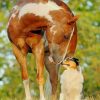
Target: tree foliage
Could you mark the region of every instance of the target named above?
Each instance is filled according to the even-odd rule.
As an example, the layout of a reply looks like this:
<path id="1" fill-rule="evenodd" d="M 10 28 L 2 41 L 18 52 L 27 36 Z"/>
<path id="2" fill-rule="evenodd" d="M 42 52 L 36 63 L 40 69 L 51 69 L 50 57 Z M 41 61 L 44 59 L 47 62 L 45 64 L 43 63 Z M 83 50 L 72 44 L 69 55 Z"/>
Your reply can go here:
<path id="1" fill-rule="evenodd" d="M 80 66 L 82 67 L 85 80 L 84 85 L 84 95 L 87 96 L 91 96 L 91 95 L 95 96 L 99 94 L 100 94 L 100 79 L 99 75 L 100 71 L 100 30 L 100 0 L 69 0 L 68 3 L 68 5 L 71 9 L 75 15 L 80 15 L 80 17 L 78 21 L 77 20 L 78 32 L 78 43 L 76 52 L 75 56 L 79 58 L 80 60 Z M 3 100 L 9 99 L 13 99 L 17 97 L 18 100 L 24 98 L 24 90 L 23 88 L 21 76 L 19 64 L 16 62 L 15 58 L 12 53 L 11 46 L 11 45 L 7 37 L 6 29 L 9 13 L 10 10 L 17 0 L 1 0 L 0 3 L 0 98 Z M 35 60 L 33 56 L 28 55 L 28 69 L 31 86 L 31 90 L 34 95 L 36 96 L 40 95 L 38 93 L 38 86 L 36 82 L 36 73 Z M 63 0 L 66 2 L 67 2 L 67 0 Z"/>

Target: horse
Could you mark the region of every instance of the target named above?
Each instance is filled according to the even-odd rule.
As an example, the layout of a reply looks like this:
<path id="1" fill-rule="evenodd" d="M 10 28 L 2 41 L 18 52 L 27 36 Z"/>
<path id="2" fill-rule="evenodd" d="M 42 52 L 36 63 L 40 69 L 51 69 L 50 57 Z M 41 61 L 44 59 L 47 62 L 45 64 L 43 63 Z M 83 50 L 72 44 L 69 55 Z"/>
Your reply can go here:
<path id="1" fill-rule="evenodd" d="M 13 54 L 14 54 L 21 68 L 21 72 L 24 88 L 25 88 L 26 100 L 32 100 L 31 93 L 30 95 L 29 82 L 27 68 L 27 64 L 26 57 L 28 53 L 32 53 L 36 57 L 37 75 L 37 79 L 39 86 L 40 96 L 40 100 L 45 100 L 43 87 L 44 85 L 44 76 L 43 78 L 44 66 L 45 66 L 49 74 L 49 76 L 52 88 L 52 99 L 54 99 L 55 100 L 57 96 L 56 95 L 58 79 L 58 72 L 60 64 L 68 57 L 73 57 L 76 48 L 77 42 L 77 29 L 76 22 L 78 18 L 78 16 L 74 16 L 74 15 L 70 9 L 63 1 L 59 0 L 20 0 L 17 3 L 13 8 L 10 14 L 7 30 L 9 40 L 10 40 L 12 47 Z"/>

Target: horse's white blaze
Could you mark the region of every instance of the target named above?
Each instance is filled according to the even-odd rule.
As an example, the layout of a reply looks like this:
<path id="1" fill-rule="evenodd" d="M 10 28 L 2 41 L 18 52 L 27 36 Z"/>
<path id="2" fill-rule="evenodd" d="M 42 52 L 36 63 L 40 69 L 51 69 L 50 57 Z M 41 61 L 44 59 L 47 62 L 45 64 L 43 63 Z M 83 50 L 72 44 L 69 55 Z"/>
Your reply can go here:
<path id="1" fill-rule="evenodd" d="M 50 15 L 50 11 L 58 10 L 63 9 L 55 3 L 50 1 L 49 2 L 44 4 L 45 3 L 29 3 L 23 6 L 20 10 L 19 14 L 19 18 L 20 18 L 24 15 L 28 13 L 31 13 L 36 15 L 37 16 L 44 17 L 50 21 L 52 22 L 53 21 L 51 16 Z"/>
<path id="2" fill-rule="evenodd" d="M 52 27 L 50 28 L 50 32 L 54 34 L 52 35 L 55 35 L 57 31 L 56 31 L 55 27 L 56 29 L 56 24 L 52 25 Z"/>

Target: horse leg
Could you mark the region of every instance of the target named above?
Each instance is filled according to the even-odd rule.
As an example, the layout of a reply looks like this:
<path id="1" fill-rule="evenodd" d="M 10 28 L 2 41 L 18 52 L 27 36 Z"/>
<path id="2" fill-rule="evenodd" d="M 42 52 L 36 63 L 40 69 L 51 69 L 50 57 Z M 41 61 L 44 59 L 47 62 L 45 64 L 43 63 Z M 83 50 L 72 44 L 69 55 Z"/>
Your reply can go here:
<path id="1" fill-rule="evenodd" d="M 35 49 L 33 46 L 32 52 L 35 53 L 36 60 L 37 70 L 37 80 L 39 84 L 40 96 L 40 100 L 45 100 L 44 95 L 43 84 L 44 86 L 44 79 L 43 75 L 44 67 L 44 44 L 42 38 L 39 43 L 35 46 Z"/>
<path id="2" fill-rule="evenodd" d="M 51 62 L 50 63 L 49 56 L 46 56 L 45 58 L 45 62 L 46 68 L 49 73 L 50 80 L 52 88 L 52 100 L 56 100 L 57 98 L 57 92 L 56 94 L 57 90 L 58 76 L 57 69 L 55 63 Z"/>
<path id="3" fill-rule="evenodd" d="M 29 84 L 28 75 L 27 69 L 26 58 L 27 53 L 26 50 L 22 49 L 21 50 L 18 48 L 13 44 L 12 43 L 13 52 L 17 60 L 21 67 L 21 72 L 24 86 L 25 90 L 26 98 L 26 100 L 32 100 L 29 88 Z"/>
<path id="4" fill-rule="evenodd" d="M 44 66 L 44 47 L 42 39 L 39 44 L 36 46 L 35 51 L 36 60 L 37 68 L 37 79 L 39 84 L 40 94 L 40 100 L 44 100 L 44 92 L 43 88 L 44 82 L 43 74 Z"/>

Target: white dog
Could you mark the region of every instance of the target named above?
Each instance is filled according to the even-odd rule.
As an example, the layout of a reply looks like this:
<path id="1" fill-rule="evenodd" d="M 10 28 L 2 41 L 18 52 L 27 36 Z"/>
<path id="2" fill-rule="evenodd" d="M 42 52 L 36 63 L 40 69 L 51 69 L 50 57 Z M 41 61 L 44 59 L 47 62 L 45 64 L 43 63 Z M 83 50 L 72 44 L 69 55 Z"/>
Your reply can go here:
<path id="1" fill-rule="evenodd" d="M 83 76 L 81 70 L 79 70 L 78 65 L 79 65 L 78 60 L 79 59 L 74 58 L 69 59 L 67 60 L 62 63 L 62 67 L 66 68 L 65 69 L 65 70 L 62 74 L 60 79 L 61 87 L 60 100 L 81 100 L 82 91 L 83 85 L 83 80 L 84 82 Z"/>

